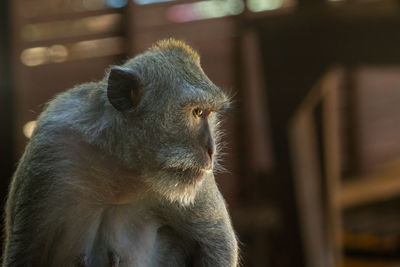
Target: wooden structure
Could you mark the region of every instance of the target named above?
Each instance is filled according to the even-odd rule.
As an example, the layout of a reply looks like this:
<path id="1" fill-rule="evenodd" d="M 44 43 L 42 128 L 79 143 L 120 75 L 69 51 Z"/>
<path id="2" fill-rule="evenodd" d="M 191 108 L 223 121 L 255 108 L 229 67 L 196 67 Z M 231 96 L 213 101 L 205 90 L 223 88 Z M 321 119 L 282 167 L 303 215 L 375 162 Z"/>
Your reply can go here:
<path id="1" fill-rule="evenodd" d="M 276 172 L 280 180 L 279 186 L 281 209 L 283 213 L 283 224 L 282 237 L 287 245 L 285 253 L 291 258 L 278 266 L 341 266 L 340 213 L 344 208 L 400 194 L 398 164 L 385 167 L 383 171 L 369 176 L 378 176 L 379 179 L 357 179 L 342 183 L 340 176 L 337 131 L 337 113 L 335 116 L 335 97 L 329 96 L 322 107 L 317 106 L 318 102 L 323 100 L 323 92 L 334 95 L 337 84 L 335 77 L 343 76 L 339 70 L 331 72 L 333 65 L 340 64 L 345 72 L 352 67 L 362 64 L 400 64 L 400 36 L 397 31 L 400 27 L 400 10 L 396 1 L 390 1 L 326 3 L 321 1 L 305 1 L 300 1 L 297 9 L 256 17 L 242 17 L 239 24 L 243 32 L 254 32 L 260 43 L 264 83 L 267 94 L 267 100 Z M 311 110 L 318 108 L 322 115 L 314 124 Z M 324 207 L 329 207 L 328 212 L 324 211 Z"/>

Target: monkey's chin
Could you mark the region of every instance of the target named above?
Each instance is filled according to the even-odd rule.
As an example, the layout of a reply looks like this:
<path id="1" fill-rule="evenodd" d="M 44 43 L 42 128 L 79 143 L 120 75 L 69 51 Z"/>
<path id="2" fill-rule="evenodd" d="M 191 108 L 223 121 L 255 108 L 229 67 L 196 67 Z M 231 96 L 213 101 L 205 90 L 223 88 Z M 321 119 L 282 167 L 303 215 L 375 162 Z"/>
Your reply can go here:
<path id="1" fill-rule="evenodd" d="M 172 203 L 175 203 L 180 205 L 185 206 L 193 204 L 198 190 L 207 174 L 211 173 L 211 170 L 195 169 L 191 169 L 181 170 L 174 168 L 160 173 L 155 177 L 148 178 L 149 183 L 153 190 L 157 192 L 164 198 L 168 200 Z"/>

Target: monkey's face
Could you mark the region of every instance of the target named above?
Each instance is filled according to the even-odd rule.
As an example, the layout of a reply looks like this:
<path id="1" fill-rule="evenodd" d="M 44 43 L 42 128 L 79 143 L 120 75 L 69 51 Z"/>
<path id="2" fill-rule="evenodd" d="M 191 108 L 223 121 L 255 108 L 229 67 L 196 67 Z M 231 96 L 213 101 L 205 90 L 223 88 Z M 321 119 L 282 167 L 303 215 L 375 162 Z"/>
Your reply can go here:
<path id="1" fill-rule="evenodd" d="M 194 184 L 202 180 L 206 173 L 212 172 L 213 168 L 215 152 L 216 152 L 215 137 L 216 135 L 214 110 L 200 105 L 192 106 L 185 106 L 173 112 L 174 116 L 170 118 L 164 118 L 165 123 L 159 131 L 164 133 L 155 138 L 161 140 L 159 148 L 156 154 L 156 160 L 159 164 L 160 170 L 169 172 L 181 177 L 180 182 Z"/>
<path id="2" fill-rule="evenodd" d="M 156 175 L 152 175 L 153 180 L 152 183 L 159 186 L 168 198 L 181 201 L 185 203 L 193 201 L 197 188 L 201 185 L 204 178 L 208 175 L 212 175 L 217 154 L 217 141 L 218 137 L 217 124 L 217 114 L 219 107 L 191 101 L 188 105 L 185 104 L 167 107 L 162 114 L 158 114 L 153 121 L 159 120 L 160 124 L 156 133 L 152 138 L 155 149 L 149 152 L 153 153 L 153 169 Z M 218 97 L 222 98 L 222 94 Z"/>

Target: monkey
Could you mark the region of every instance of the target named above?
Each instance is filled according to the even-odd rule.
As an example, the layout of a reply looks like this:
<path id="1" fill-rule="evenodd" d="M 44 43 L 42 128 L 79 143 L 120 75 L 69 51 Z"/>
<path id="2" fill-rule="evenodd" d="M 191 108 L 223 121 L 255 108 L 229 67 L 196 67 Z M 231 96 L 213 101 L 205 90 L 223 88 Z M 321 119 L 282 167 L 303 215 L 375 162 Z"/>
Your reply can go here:
<path id="1" fill-rule="evenodd" d="M 37 124 L 15 171 L 10 186 L 5 209 L 3 267 L 69 266 L 76 267 L 130 267 L 185 266 L 235 267 L 239 265 L 238 239 L 234 231 L 225 201 L 216 184 L 213 172 L 218 170 L 221 146 L 220 122 L 224 111 L 229 108 L 231 97 L 212 82 L 206 75 L 201 67 L 199 54 L 185 42 L 173 39 L 165 39 L 155 43 L 152 47 L 119 66 L 110 66 L 100 81 L 81 84 L 59 94 L 47 104 L 37 120 Z"/>

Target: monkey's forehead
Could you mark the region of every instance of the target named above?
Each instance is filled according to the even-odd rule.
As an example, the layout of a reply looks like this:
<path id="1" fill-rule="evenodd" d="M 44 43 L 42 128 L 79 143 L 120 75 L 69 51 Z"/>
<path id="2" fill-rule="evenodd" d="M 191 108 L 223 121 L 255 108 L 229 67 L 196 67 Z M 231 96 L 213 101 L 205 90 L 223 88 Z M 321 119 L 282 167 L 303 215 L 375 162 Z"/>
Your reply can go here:
<path id="1" fill-rule="evenodd" d="M 199 106 L 206 109 L 215 110 L 219 110 L 228 107 L 230 103 L 230 99 L 222 90 L 217 87 L 207 90 L 200 88 L 192 86 L 189 86 L 181 88 L 181 92 L 176 95 L 179 99 L 179 101 L 183 107 L 192 107 Z"/>

